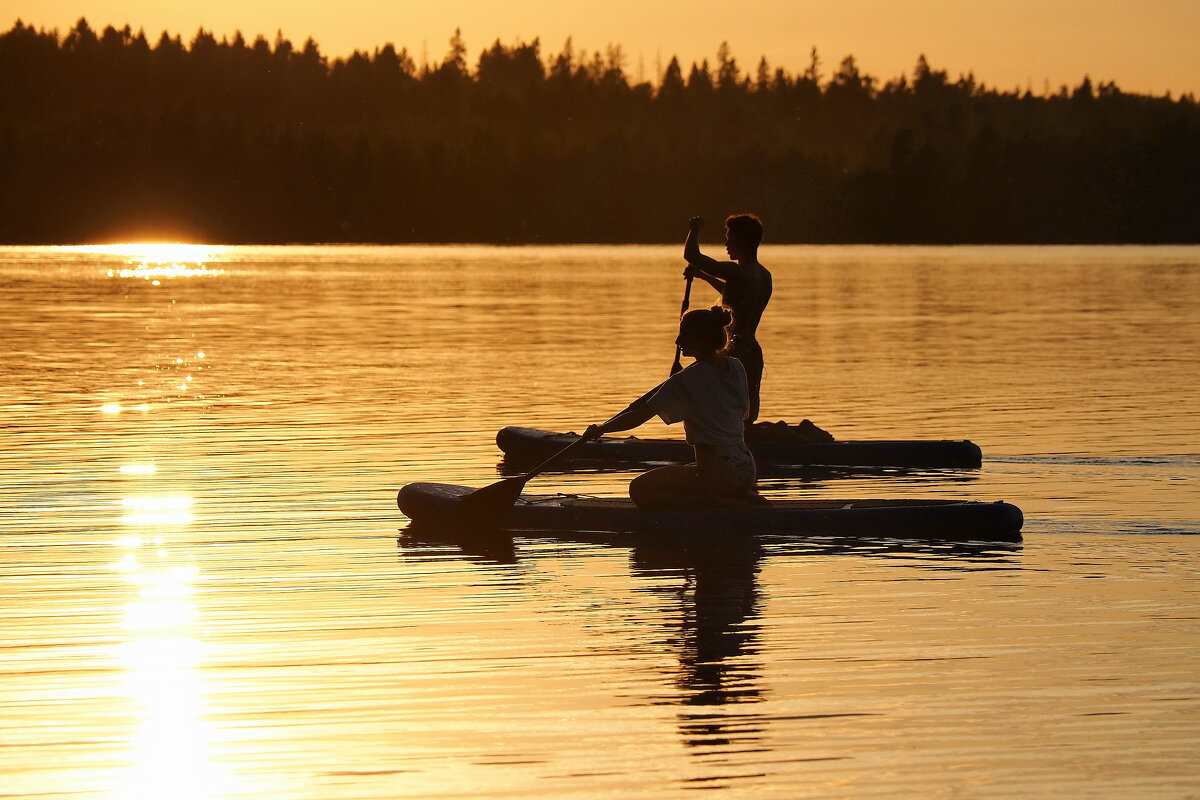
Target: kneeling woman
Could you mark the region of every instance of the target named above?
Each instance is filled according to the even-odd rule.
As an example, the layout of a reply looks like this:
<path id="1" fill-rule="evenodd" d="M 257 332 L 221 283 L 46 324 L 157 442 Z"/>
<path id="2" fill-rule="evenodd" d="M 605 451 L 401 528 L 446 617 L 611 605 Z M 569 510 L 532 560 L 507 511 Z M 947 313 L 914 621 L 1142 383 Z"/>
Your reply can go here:
<path id="1" fill-rule="evenodd" d="M 744 423 L 749 407 L 747 375 L 741 363 L 725 353 L 728 342 L 726 328 L 731 318 L 728 309 L 716 307 L 688 312 L 681 320 L 677 343 L 683 354 L 696 360 L 604 424 L 589 426 L 583 437 L 589 439 L 638 427 L 656 415 L 669 425 L 683 420 L 686 440 L 695 448 L 696 463 L 659 467 L 637 477 L 630 483 L 630 497 L 640 509 L 666 509 L 734 507 L 765 503 L 755 489 L 756 471 L 754 460 L 743 439 Z"/>

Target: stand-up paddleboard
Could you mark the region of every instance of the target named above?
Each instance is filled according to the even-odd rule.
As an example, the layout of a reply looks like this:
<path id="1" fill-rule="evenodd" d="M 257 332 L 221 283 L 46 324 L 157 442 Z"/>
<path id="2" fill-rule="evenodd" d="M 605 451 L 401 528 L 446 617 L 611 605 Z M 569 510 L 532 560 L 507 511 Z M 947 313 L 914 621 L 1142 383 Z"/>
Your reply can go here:
<path id="1" fill-rule="evenodd" d="M 955 541 L 1021 541 L 1022 511 L 1006 502 L 902 499 L 892 500 L 779 500 L 764 506 L 707 510 L 643 511 L 628 500 L 568 495 L 522 495 L 499 523 L 504 529 L 516 531 L 603 531 L 648 534 L 722 534 L 757 533 L 852 537 L 897 538 Z M 462 522 L 459 504 L 475 488 L 439 483 L 412 483 L 401 489 L 396 500 L 400 510 L 416 524 L 453 526 Z"/>
<path id="2" fill-rule="evenodd" d="M 817 442 L 752 440 L 747 443 L 759 463 L 783 465 L 878 466 L 931 468 L 944 467 L 980 467 L 982 460 L 981 448 L 968 440 L 874 440 Z M 687 463 L 694 460 L 693 448 L 682 440 L 605 436 L 577 448 L 566 461 L 591 461 L 617 463 L 649 463 L 654 462 Z M 506 427 L 497 432 L 497 444 L 507 457 L 516 461 L 535 461 L 548 457 L 577 439 L 579 434 L 561 433 L 524 427 Z"/>

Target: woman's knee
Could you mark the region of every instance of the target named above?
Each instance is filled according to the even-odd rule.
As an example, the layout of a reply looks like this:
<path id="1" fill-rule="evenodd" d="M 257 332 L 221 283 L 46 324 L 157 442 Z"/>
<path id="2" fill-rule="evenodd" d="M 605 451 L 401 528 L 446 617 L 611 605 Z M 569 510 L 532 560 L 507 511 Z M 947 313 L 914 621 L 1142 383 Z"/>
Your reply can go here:
<path id="1" fill-rule="evenodd" d="M 643 508 L 649 504 L 656 493 L 653 486 L 653 481 L 645 480 L 648 473 L 644 473 L 635 477 L 630 483 L 628 489 L 629 496 L 636 506 Z"/>
<path id="2" fill-rule="evenodd" d="M 641 506 L 651 503 L 663 493 L 664 485 L 670 483 L 662 473 L 663 468 L 658 468 L 641 474 L 632 479 L 629 486 L 629 494 L 631 499 L 636 505 Z"/>
<path id="3" fill-rule="evenodd" d="M 670 507 L 678 504 L 679 496 L 694 493 L 698 480 L 695 465 L 672 465 L 654 469 L 635 477 L 629 485 L 629 497 L 639 508 Z"/>

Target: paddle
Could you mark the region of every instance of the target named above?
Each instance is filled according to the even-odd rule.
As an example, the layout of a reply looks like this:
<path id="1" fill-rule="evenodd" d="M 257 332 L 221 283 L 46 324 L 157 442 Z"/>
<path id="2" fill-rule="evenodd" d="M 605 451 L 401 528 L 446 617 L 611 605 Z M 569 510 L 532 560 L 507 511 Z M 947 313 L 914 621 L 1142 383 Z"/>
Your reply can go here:
<path id="1" fill-rule="evenodd" d="M 524 474 L 503 480 L 477 490 L 461 498 L 458 507 L 461 519 L 474 526 L 498 528 L 505 516 L 518 500 L 527 482 L 585 443 L 585 437 L 581 436 L 577 440 Z M 681 318 L 688 310 L 693 277 L 689 275 L 686 280 L 680 314 Z M 677 345 L 675 359 L 671 369 L 672 376 L 681 369 L 681 348 Z M 643 400 L 653 394 L 660 387 L 656 387 L 641 398 Z"/>
<path id="2" fill-rule="evenodd" d="M 690 293 L 693 277 L 689 275 L 686 279 L 685 290 L 683 297 L 680 315 L 680 319 L 687 312 L 689 307 Z M 670 372 L 671 376 L 682 370 L 681 359 L 681 348 L 677 344 L 674 360 Z"/>
<path id="3" fill-rule="evenodd" d="M 580 438 L 557 453 L 522 475 L 505 479 L 477 490 L 461 498 L 458 507 L 461 518 L 473 526 L 498 528 L 503 521 L 504 517 L 517 501 L 526 483 L 587 441 L 583 435 Z"/>

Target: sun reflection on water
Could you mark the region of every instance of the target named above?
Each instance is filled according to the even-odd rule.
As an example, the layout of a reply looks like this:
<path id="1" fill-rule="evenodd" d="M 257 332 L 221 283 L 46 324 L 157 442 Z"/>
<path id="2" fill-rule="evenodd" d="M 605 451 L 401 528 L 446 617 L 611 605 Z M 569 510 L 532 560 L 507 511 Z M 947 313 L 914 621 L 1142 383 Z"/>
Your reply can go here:
<path id="1" fill-rule="evenodd" d="M 134 592 L 125 606 L 121 624 L 124 639 L 117 647 L 117 659 L 124 669 L 123 691 L 130 701 L 136 726 L 129 739 L 128 770 L 120 781 L 117 797 L 133 800 L 171 798 L 211 800 L 229 793 L 229 776 L 209 760 L 217 736 L 207 714 L 202 665 L 205 649 L 192 630 L 198 619 L 194 587 L 201 574 L 189 555 L 182 558 L 167 546 L 168 533 L 191 521 L 192 496 L 127 496 L 121 505 L 132 511 L 121 520 L 142 530 L 121 536 L 113 542 L 124 554 L 114 565 Z"/>
<path id="2" fill-rule="evenodd" d="M 154 382 L 141 378 L 133 382 L 138 395 L 148 391 L 147 387 L 156 384 L 163 388 L 163 394 L 155 399 L 164 403 L 185 399 L 205 400 L 207 395 L 199 388 L 205 377 L 202 373 L 209 369 L 207 352 L 201 350 L 186 356 L 169 357 L 153 367 L 153 371 L 161 374 Z M 96 399 L 102 404 L 93 408 L 108 417 L 115 417 L 124 413 L 137 411 L 146 414 L 152 410 L 151 404 L 145 402 L 125 404 L 122 400 L 102 397 Z M 120 468 L 123 474 L 152 474 L 155 470 L 154 465 L 125 465 Z M 116 391 L 104 392 L 111 397 Z"/>
<path id="3" fill-rule="evenodd" d="M 194 501 L 190 496 L 135 496 L 123 498 L 121 505 L 129 510 L 122 518 L 122 522 L 127 525 L 151 526 L 164 525 L 187 525 L 195 519 L 189 510 Z"/>
<path id="4" fill-rule="evenodd" d="M 140 278 L 160 286 L 159 278 L 196 277 L 209 277 L 224 274 L 224 269 L 208 266 L 214 262 L 219 262 L 226 252 L 226 248 L 217 245 L 167 243 L 126 243 L 122 244 L 70 246 L 62 249 L 121 257 L 128 266 L 108 269 L 107 276 L 115 278 Z"/>
<path id="5" fill-rule="evenodd" d="M 109 415 L 116 415 L 128 410 L 134 410 L 144 412 L 148 412 L 150 408 L 148 404 L 141 404 L 134 406 L 123 406 L 117 402 L 110 402 L 99 407 L 99 412 Z"/>
<path id="6" fill-rule="evenodd" d="M 224 274 L 224 270 L 219 268 L 213 269 L 204 264 L 192 266 L 174 263 L 169 265 L 155 266 L 151 267 L 143 264 L 130 268 L 124 268 L 117 270 L 110 269 L 106 272 L 108 277 L 128 278 L 138 278 L 150 281 L 155 285 L 159 285 L 158 277 L 200 277 L 215 276 Z"/>
<path id="7" fill-rule="evenodd" d="M 64 247 L 63 249 L 78 252 L 97 253 L 124 257 L 130 261 L 145 264 L 181 264 L 185 263 L 200 264 L 217 260 L 227 251 L 225 247 L 217 245 L 178 243 L 119 243 L 104 245 L 81 245 Z"/>
<path id="8" fill-rule="evenodd" d="M 204 649 L 189 630 L 197 615 L 192 596 L 196 570 L 190 567 L 162 568 L 137 569 L 126 574 L 129 582 L 138 586 L 138 597 L 126 606 L 123 625 L 128 638 L 118 647 L 118 657 L 125 670 L 123 689 L 132 702 L 136 721 L 128 755 L 130 766 L 120 796 L 126 798 L 211 798 L 217 796 L 222 776 L 208 758 L 214 735 L 211 724 L 205 720 L 206 707 L 203 678 L 199 670 Z"/>

